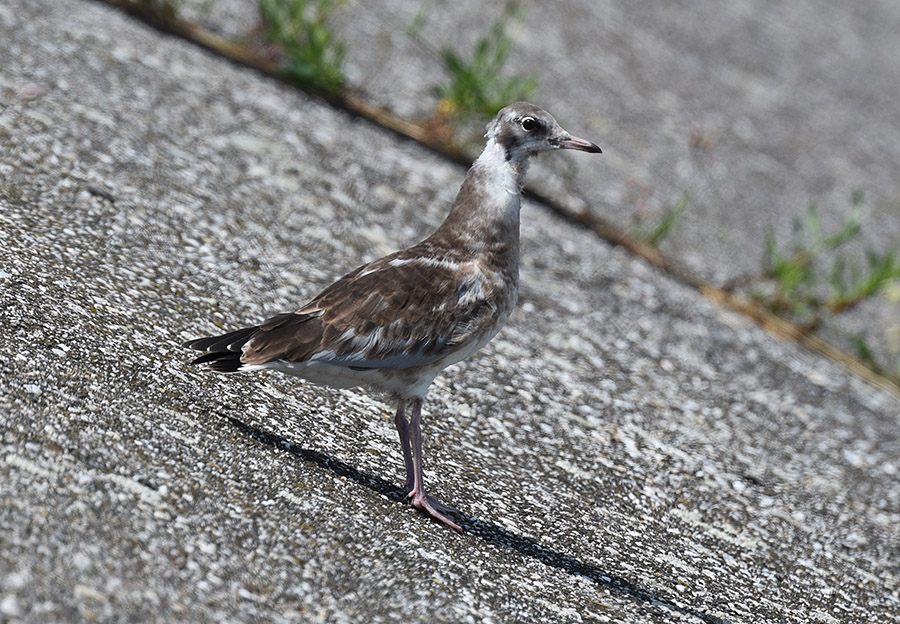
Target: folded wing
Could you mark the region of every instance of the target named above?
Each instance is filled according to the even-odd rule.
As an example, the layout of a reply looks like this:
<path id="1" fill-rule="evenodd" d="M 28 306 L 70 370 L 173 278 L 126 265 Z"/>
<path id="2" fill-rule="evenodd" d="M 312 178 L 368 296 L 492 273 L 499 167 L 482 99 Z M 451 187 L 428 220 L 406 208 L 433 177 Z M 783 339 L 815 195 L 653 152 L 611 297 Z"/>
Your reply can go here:
<path id="1" fill-rule="evenodd" d="M 458 265 L 409 257 L 400 252 L 354 270 L 336 282 L 298 311 L 276 315 L 256 327 L 248 327 L 225 335 L 189 341 L 185 346 L 210 352 L 194 361 L 221 372 L 234 372 L 244 365 L 261 365 L 275 361 L 298 362 L 318 362 L 358 369 L 379 368 L 399 369 L 424 365 L 444 357 L 491 318 L 496 306 L 477 271 L 461 270 Z"/>

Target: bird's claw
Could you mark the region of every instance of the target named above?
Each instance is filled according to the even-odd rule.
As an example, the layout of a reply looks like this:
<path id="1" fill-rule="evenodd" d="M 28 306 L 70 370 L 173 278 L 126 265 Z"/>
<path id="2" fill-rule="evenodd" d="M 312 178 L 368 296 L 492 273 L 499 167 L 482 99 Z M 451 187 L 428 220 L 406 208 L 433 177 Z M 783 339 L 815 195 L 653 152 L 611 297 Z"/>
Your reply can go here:
<path id="1" fill-rule="evenodd" d="M 458 515 L 463 515 L 456 509 L 444 504 L 431 495 L 425 494 L 417 497 L 414 491 L 409 494 L 412 499 L 412 506 L 422 511 L 443 524 L 456 531 L 461 533 L 463 530 L 459 525 L 449 518 L 447 514 Z"/>

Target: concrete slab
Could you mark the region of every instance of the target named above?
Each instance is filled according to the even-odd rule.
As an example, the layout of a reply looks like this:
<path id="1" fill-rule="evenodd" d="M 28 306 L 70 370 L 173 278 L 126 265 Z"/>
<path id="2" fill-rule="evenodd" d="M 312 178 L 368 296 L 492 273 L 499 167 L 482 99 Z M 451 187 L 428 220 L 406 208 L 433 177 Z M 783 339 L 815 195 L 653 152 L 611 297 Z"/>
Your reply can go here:
<path id="1" fill-rule="evenodd" d="M 357 391 L 332 391 L 275 376 L 220 378 L 191 370 L 180 340 L 294 307 L 347 269 L 424 236 L 440 222 L 465 172 L 427 151 L 266 78 L 142 26 L 95 2 L 9 0 L 0 11 L 0 291 L 0 488 L 0 617 L 7 621 L 652 622 L 864 622 L 900 620 L 900 437 L 898 401 L 828 361 L 778 341 L 653 269 L 529 202 L 524 211 L 521 303 L 509 327 L 485 351 L 439 380 L 426 407 L 426 475 L 438 495 L 470 515 L 465 535 L 454 535 L 401 502 L 402 463 L 385 399 Z M 603 143 L 603 133 L 567 120 L 570 129 Z M 603 159 L 595 175 L 614 176 Z"/>

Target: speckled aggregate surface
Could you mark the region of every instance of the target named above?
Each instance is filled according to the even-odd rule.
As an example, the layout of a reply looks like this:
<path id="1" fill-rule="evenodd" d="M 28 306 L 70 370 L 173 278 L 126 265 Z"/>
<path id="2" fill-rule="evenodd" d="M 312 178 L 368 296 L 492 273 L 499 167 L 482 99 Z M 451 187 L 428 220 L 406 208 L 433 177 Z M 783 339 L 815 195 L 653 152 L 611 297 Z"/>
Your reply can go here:
<path id="1" fill-rule="evenodd" d="M 334 391 L 277 376 L 216 377 L 191 369 L 179 341 L 290 309 L 357 264 L 419 239 L 440 222 L 465 172 L 432 154 L 284 86 L 147 28 L 95 2 L 10 0 L 0 13 L 0 328 L 0 621 L 217 622 L 840 622 L 900 622 L 900 402 L 820 358 L 774 339 L 619 250 L 525 202 L 521 303 L 510 324 L 485 351 L 439 378 L 425 407 L 426 476 L 435 493 L 470 515 L 463 536 L 430 521 L 401 501 L 402 464 L 386 398 L 360 391 Z"/>

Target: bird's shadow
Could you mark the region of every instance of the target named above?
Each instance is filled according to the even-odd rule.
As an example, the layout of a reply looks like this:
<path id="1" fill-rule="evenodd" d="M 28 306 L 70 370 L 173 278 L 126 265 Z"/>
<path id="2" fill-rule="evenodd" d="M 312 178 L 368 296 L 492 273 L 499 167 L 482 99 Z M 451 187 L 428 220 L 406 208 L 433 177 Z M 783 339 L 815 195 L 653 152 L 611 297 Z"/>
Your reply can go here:
<path id="1" fill-rule="evenodd" d="M 646 603 L 681 615 L 692 616 L 710 624 L 728 624 L 727 620 L 678 604 L 671 600 L 660 596 L 626 579 L 566 554 L 543 546 L 530 538 L 516 534 L 490 522 L 459 513 L 454 518 L 467 534 L 477 537 L 490 544 L 510 550 L 572 575 L 586 579 L 637 602 Z M 352 480 L 396 502 L 408 503 L 408 497 L 403 489 L 381 478 L 357 469 L 343 462 L 315 450 L 298 447 L 285 438 L 258 428 L 233 417 L 226 416 L 227 420 L 239 431 L 270 447 L 287 452 L 303 460 L 329 470 L 338 475 Z"/>

